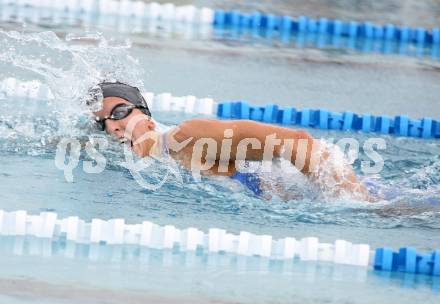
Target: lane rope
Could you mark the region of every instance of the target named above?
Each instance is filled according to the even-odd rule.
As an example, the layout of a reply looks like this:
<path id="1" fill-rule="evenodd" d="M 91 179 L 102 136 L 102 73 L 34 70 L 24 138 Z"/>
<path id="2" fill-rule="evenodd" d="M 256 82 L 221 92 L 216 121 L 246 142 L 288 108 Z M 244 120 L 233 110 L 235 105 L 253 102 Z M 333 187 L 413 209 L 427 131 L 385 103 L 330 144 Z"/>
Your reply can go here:
<path id="1" fill-rule="evenodd" d="M 245 101 L 231 101 L 217 102 L 211 98 L 198 98 L 192 95 L 176 97 L 169 93 L 155 94 L 151 92 L 144 92 L 143 95 L 152 111 L 163 112 L 174 111 L 194 115 L 216 116 L 221 119 L 246 119 L 289 126 L 297 126 L 305 128 L 317 128 L 321 129 L 383 134 L 426 139 L 440 139 L 440 121 L 427 117 L 419 119 L 413 119 L 404 114 L 393 117 L 385 115 L 358 114 L 348 111 L 342 113 L 330 111 L 323 109 L 314 109 L 304 108 L 300 110 L 293 107 L 281 107 L 275 104 L 253 105 Z M 16 97 L 32 99 L 52 99 L 53 95 L 47 87 L 35 81 L 24 82 L 14 78 L 7 78 L 0 82 L 0 92 L 11 98 Z"/>
<path id="2" fill-rule="evenodd" d="M 156 33 L 160 27 L 168 31 L 182 32 L 185 36 L 200 35 L 200 38 L 235 38 L 242 37 L 246 39 L 250 37 L 271 41 L 275 38 L 279 39 L 281 43 L 288 44 L 294 37 L 298 48 L 308 44 L 320 48 L 327 46 L 344 49 L 355 49 L 362 52 L 395 53 L 406 55 L 424 56 L 429 54 L 435 58 L 440 56 L 440 27 L 429 29 L 421 27 L 413 28 L 406 26 L 397 26 L 393 24 L 378 25 L 372 22 L 345 21 L 337 19 L 333 20 L 325 17 L 315 19 L 305 16 L 292 17 L 288 16 L 280 16 L 258 12 L 245 13 L 237 10 L 227 11 L 205 7 L 199 8 L 191 5 L 177 6 L 171 3 L 160 4 L 155 2 L 147 3 L 140 1 L 120 0 L 75 0 L 63 1 L 41 0 L 0 0 L 0 20 L 7 21 L 42 23 L 53 25 L 67 24 L 80 26 L 82 21 L 125 32 L 145 32 Z M 347 38 L 346 42 L 339 38 Z"/>

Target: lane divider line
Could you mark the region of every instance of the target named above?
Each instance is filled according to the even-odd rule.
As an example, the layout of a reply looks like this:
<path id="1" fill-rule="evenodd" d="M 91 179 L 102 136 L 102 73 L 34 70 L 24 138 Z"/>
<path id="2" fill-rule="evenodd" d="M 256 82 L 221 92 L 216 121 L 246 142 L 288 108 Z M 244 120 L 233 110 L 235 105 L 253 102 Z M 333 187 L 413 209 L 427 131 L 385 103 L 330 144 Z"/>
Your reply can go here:
<path id="1" fill-rule="evenodd" d="M 68 241 L 77 244 L 124 245 L 135 245 L 160 250 L 178 250 L 182 252 L 193 252 L 201 250 L 206 254 L 224 253 L 241 256 L 254 256 L 281 261 L 296 260 L 315 262 L 325 262 L 363 267 L 369 267 L 370 256 L 373 257 L 372 269 L 376 271 L 401 272 L 434 276 L 440 276 L 440 250 L 435 250 L 430 253 L 421 253 L 410 247 L 403 247 L 398 252 L 394 252 L 389 247 L 379 248 L 372 252 L 368 244 L 356 244 L 343 240 L 337 240 L 333 243 L 320 243 L 317 237 L 306 237 L 298 240 L 292 237 L 275 239 L 270 235 L 257 235 L 243 230 L 238 234 L 228 233 L 225 229 L 211 228 L 206 232 L 193 227 L 179 229 L 172 225 L 161 226 L 149 221 L 144 221 L 139 224 L 126 224 L 124 219 L 120 218 L 107 220 L 95 218 L 87 222 L 74 215 L 61 219 L 55 212 L 42 212 L 38 215 L 29 214 L 23 210 L 8 212 L 0 209 L 0 236 L 20 237 L 31 236 L 42 239 L 64 238 Z"/>
<path id="2" fill-rule="evenodd" d="M 289 126 L 297 126 L 305 128 L 314 128 L 332 130 L 385 134 L 390 135 L 428 139 L 440 139 L 440 121 L 427 117 L 419 119 L 413 119 L 404 114 L 393 117 L 386 115 L 357 114 L 349 111 L 343 112 L 335 112 L 324 109 L 314 109 L 304 108 L 300 110 L 293 107 L 282 107 L 272 103 L 263 105 L 252 105 L 245 101 L 229 101 L 217 102 L 211 98 L 198 98 L 192 95 L 176 97 L 169 93 L 155 94 L 151 92 L 144 92 L 143 95 L 153 113 L 174 111 L 194 115 L 201 115 L 212 116 L 222 119 L 246 119 Z M 49 88 L 36 81 L 24 82 L 14 78 L 7 78 L 0 82 L 0 93 L 10 97 L 17 97 L 31 99 L 50 99 L 54 98 Z"/>
<path id="3" fill-rule="evenodd" d="M 83 244 L 136 245 L 162 250 L 170 250 L 177 247 L 180 251 L 195 251 L 200 249 L 207 253 L 226 253 L 244 256 L 258 256 L 275 260 L 289 260 L 298 259 L 304 261 L 322 261 L 334 263 L 365 267 L 369 266 L 370 256 L 370 246 L 366 244 L 353 244 L 344 240 L 338 240 L 334 243 L 320 243 L 317 237 L 307 237 L 298 240 L 292 237 L 288 237 L 275 240 L 271 235 L 257 235 L 243 230 L 238 234 L 229 233 L 224 229 L 210 228 L 206 233 L 194 227 L 179 229 L 172 225 L 161 226 L 149 221 L 144 221 L 139 224 L 126 224 L 124 218 L 105 220 L 94 218 L 89 223 L 76 216 L 70 216 L 66 218 L 59 218 L 57 214 L 52 212 L 42 212 L 38 215 L 32 215 L 23 210 L 8 212 L 0 210 L 0 235 L 7 236 L 33 236 L 39 238 L 64 238 L 68 241 Z"/>
<path id="4" fill-rule="evenodd" d="M 217 113 L 217 117 L 225 119 L 247 119 L 269 123 L 275 123 L 283 125 L 297 125 L 301 127 L 334 130 L 349 131 L 360 131 L 366 133 L 374 133 L 385 134 L 408 137 L 414 137 L 427 139 L 440 138 L 440 122 L 429 117 L 425 117 L 421 119 L 412 119 L 405 115 L 399 115 L 393 118 L 389 116 L 385 115 L 358 114 L 348 111 L 342 113 L 329 111 L 325 109 L 314 109 L 304 108 L 300 110 L 293 107 L 287 107 L 283 108 L 275 104 L 257 105 L 252 105 L 245 101 L 226 101 L 218 103 Z"/>
<path id="5" fill-rule="evenodd" d="M 305 43 L 309 45 L 311 41 L 304 36 L 310 35 L 314 37 L 314 46 L 321 49 L 327 44 L 337 48 L 358 50 L 363 52 L 394 53 L 419 56 L 430 55 L 435 58 L 440 56 L 440 26 L 430 29 L 419 27 L 397 26 L 393 24 L 378 25 L 368 21 L 363 22 L 353 21 L 334 20 L 324 17 L 316 19 L 305 16 L 292 17 L 288 16 L 280 16 L 258 12 L 243 13 L 237 10 L 226 11 L 219 9 L 215 10 L 207 7 L 198 8 L 191 5 L 177 6 L 171 3 L 160 4 L 155 2 L 147 3 L 140 1 L 120 0 L 72 0 L 64 2 L 60 1 L 42 0 L 33 1 L 29 0 L 0 0 L 0 20 L 38 23 L 80 25 L 81 21 L 124 32 L 147 32 L 156 33 L 160 27 L 166 32 L 176 31 L 181 32 L 187 37 L 196 34 L 203 38 L 228 38 L 235 39 L 242 35 L 244 39 L 251 37 L 271 41 L 275 38 L 279 38 L 282 43 L 287 44 L 294 36 L 298 47 L 302 47 Z M 415 52 L 410 44 L 416 47 Z M 340 40 L 347 37 L 348 41 Z M 390 45 L 395 42 L 400 45 Z"/>

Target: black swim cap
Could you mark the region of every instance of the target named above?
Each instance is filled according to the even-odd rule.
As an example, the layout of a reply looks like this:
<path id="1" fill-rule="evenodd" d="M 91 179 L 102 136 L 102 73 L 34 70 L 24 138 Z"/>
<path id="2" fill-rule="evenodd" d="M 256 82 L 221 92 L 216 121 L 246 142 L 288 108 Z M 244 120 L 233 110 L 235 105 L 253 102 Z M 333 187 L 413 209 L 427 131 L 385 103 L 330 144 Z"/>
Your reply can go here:
<path id="1" fill-rule="evenodd" d="M 141 109 L 143 113 L 151 117 L 151 113 L 146 102 L 138 88 L 119 82 L 103 82 L 98 84 L 102 91 L 103 98 L 110 97 L 118 97 L 123 99 L 134 105 L 139 105 L 145 107 Z"/>

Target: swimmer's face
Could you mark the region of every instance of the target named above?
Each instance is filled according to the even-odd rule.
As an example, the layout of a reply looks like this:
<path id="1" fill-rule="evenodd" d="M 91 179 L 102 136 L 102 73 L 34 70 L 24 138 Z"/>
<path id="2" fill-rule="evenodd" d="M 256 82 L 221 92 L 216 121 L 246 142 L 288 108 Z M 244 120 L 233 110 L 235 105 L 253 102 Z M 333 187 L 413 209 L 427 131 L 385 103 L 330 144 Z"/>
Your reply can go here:
<path id="1" fill-rule="evenodd" d="M 147 139 L 135 144 L 134 143 L 146 133 L 154 130 L 155 124 L 152 120 L 139 109 L 133 109 L 131 113 L 125 118 L 119 120 L 105 119 L 105 129 L 107 133 L 112 135 L 122 142 L 126 143 L 132 150 L 136 154 L 141 157 L 144 157 L 148 155 L 149 149 L 153 143 L 151 139 Z M 106 97 L 103 102 L 103 108 L 99 111 L 94 113 L 94 115 L 101 119 L 110 116 L 112 111 L 117 105 L 122 104 L 133 105 L 120 97 Z M 129 126 L 131 130 L 126 131 Z"/>

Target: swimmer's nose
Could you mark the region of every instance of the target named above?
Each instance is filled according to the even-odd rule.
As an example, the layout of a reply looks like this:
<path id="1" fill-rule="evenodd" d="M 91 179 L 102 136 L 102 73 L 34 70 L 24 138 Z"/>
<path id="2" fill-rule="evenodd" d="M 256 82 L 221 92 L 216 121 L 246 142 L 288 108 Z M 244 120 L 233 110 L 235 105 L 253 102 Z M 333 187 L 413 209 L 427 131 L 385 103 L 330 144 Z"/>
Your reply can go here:
<path id="1" fill-rule="evenodd" d="M 124 133 L 117 122 L 118 121 L 107 120 L 106 123 L 106 129 L 109 134 L 115 135 L 118 139 L 124 136 L 123 132 Z"/>

